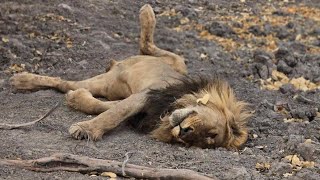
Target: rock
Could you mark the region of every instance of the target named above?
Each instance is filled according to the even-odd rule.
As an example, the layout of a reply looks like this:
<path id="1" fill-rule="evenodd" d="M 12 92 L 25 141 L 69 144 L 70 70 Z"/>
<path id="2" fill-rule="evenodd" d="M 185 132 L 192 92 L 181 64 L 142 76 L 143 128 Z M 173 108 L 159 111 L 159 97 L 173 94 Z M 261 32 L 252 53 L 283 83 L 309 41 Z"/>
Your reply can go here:
<path id="1" fill-rule="evenodd" d="M 68 5 L 63 3 L 62 3 L 57 6 L 67 10 L 72 11 L 74 10 Z"/>
<path id="2" fill-rule="evenodd" d="M 191 19 L 197 17 L 198 14 L 197 13 L 194 9 L 186 6 L 179 5 L 178 4 L 175 8 L 176 11 L 181 13 L 184 17 L 187 17 Z"/>
<path id="3" fill-rule="evenodd" d="M 84 66 L 88 64 L 89 63 L 85 60 L 83 60 L 77 63 L 77 64 L 84 67 Z"/>
<path id="4" fill-rule="evenodd" d="M 305 111 L 305 114 L 309 121 L 310 121 L 314 120 L 317 115 L 317 109 L 315 108 L 311 108 L 313 109 L 307 109 L 309 110 Z"/>
<path id="5" fill-rule="evenodd" d="M 276 162 L 271 164 L 270 172 L 273 174 L 282 175 L 284 174 L 292 171 L 292 168 L 290 164 L 289 163 L 281 162 Z"/>
<path id="6" fill-rule="evenodd" d="M 0 79 L 0 88 L 4 87 L 5 83 L 5 79 Z"/>
<path id="7" fill-rule="evenodd" d="M 251 179 L 251 177 L 250 175 L 247 171 L 245 167 L 233 167 L 232 169 L 228 170 L 224 176 L 224 178 L 222 178 L 227 180 L 230 179 L 244 180 Z"/>
<path id="8" fill-rule="evenodd" d="M 253 154 L 253 150 L 251 148 L 247 147 L 245 147 L 245 148 L 242 153 L 242 154 L 247 155 L 252 155 Z"/>
<path id="9" fill-rule="evenodd" d="M 304 158 L 304 160 L 310 161 L 314 160 L 316 149 L 316 145 L 309 143 L 300 143 L 297 148 L 297 153 L 301 155 L 300 156 Z"/>
<path id="10" fill-rule="evenodd" d="M 306 53 L 307 53 L 307 47 L 303 44 L 299 42 L 295 41 L 293 42 L 292 42 L 289 44 L 291 49 L 295 52 L 303 55 Z"/>
<path id="11" fill-rule="evenodd" d="M 304 136 L 300 135 L 298 135 L 290 134 L 288 138 L 287 145 L 287 149 L 291 150 L 295 150 L 299 144 L 305 141 L 305 140 Z"/>
<path id="12" fill-rule="evenodd" d="M 233 27 L 239 28 L 243 28 L 243 24 L 241 22 L 233 21 L 232 24 Z"/>
<path id="13" fill-rule="evenodd" d="M 280 38 L 278 39 L 283 39 L 287 38 L 290 34 L 285 27 L 280 27 L 276 29 L 276 37 Z"/>
<path id="14" fill-rule="evenodd" d="M 292 72 L 292 68 L 287 65 L 283 60 L 280 60 L 277 65 L 277 69 L 279 72 L 283 72 L 285 74 L 291 74 Z"/>
<path id="15" fill-rule="evenodd" d="M 284 58 L 284 62 L 289 66 L 291 67 L 295 67 L 297 64 L 297 59 L 295 57 L 291 56 L 286 56 L 288 57 Z"/>
<path id="16" fill-rule="evenodd" d="M 284 47 L 280 47 L 276 52 L 275 54 L 275 58 L 278 60 L 284 59 L 288 56 L 290 55 L 289 50 L 288 49 Z"/>
<path id="17" fill-rule="evenodd" d="M 312 32 L 312 35 L 319 36 L 320 34 L 320 28 L 319 27 L 315 28 Z"/>
<path id="18" fill-rule="evenodd" d="M 267 66 L 259 63 L 258 62 L 255 66 L 255 70 L 256 69 L 258 74 L 261 79 L 267 79 L 269 76 L 269 70 Z"/>
<path id="19" fill-rule="evenodd" d="M 314 172 L 308 169 L 304 168 L 302 169 L 301 170 L 297 172 L 296 176 L 306 180 L 319 180 L 320 178 L 320 174 L 316 172 Z"/>
<path id="20" fill-rule="evenodd" d="M 289 13 L 282 10 L 277 10 L 272 13 L 273 15 L 282 16 L 286 16 L 291 15 Z"/>
<path id="21" fill-rule="evenodd" d="M 295 24 L 292 22 L 288 22 L 286 25 L 287 28 L 291 29 L 295 27 Z"/>
<path id="22" fill-rule="evenodd" d="M 110 46 L 102 41 L 100 40 L 98 41 L 101 46 L 107 51 L 110 50 Z"/>
<path id="23" fill-rule="evenodd" d="M 260 63 L 268 65 L 266 64 L 271 63 L 272 63 L 273 55 L 265 51 L 261 50 L 258 50 L 254 51 L 253 57 L 254 61 Z"/>
<path id="24" fill-rule="evenodd" d="M 257 36 L 265 36 L 266 34 L 261 27 L 257 25 L 254 25 L 248 28 L 248 32 L 249 32 Z"/>
<path id="25" fill-rule="evenodd" d="M 206 29 L 212 34 L 222 37 L 227 37 L 229 38 L 235 35 L 235 33 L 231 27 L 223 23 L 219 22 L 212 22 L 211 24 L 206 26 Z"/>
<path id="26" fill-rule="evenodd" d="M 281 93 L 286 94 L 286 93 L 293 94 L 297 92 L 297 91 L 294 86 L 295 85 L 289 84 L 285 84 L 281 86 L 279 90 L 280 90 Z"/>

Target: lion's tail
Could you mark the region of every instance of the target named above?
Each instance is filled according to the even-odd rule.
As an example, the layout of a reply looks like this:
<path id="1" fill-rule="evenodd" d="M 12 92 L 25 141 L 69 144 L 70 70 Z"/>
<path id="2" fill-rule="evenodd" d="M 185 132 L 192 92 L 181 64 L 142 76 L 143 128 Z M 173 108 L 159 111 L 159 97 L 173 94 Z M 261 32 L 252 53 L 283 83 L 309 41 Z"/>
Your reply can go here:
<path id="1" fill-rule="evenodd" d="M 158 48 L 154 43 L 153 39 L 156 22 L 155 15 L 151 6 L 147 4 L 140 9 L 140 24 L 141 28 L 140 39 L 139 46 L 140 44 L 140 53 L 143 55 L 149 55 L 157 57 L 167 57 L 162 59 L 164 60 L 163 61 L 171 66 L 177 71 L 182 74 L 187 74 L 187 69 L 184 60 L 184 58 L 174 53 Z"/>

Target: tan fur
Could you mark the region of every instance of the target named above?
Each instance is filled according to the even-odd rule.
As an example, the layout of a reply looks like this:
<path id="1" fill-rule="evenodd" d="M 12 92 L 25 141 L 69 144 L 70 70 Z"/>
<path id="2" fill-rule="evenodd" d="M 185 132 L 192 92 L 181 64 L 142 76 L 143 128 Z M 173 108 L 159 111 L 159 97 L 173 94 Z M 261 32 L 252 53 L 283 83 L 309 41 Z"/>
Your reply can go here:
<path id="1" fill-rule="evenodd" d="M 54 88 L 60 91 L 67 93 L 66 98 L 68 105 L 73 108 L 89 114 L 100 114 L 94 118 L 73 124 L 69 130 L 70 135 L 77 139 L 88 138 L 95 140 L 100 139 L 103 134 L 113 129 L 127 119 L 145 110 L 145 105 L 148 100 L 148 94 L 151 89 L 159 89 L 166 88 L 169 84 L 173 85 L 181 83 L 180 79 L 188 72 L 183 58 L 178 55 L 159 48 L 153 43 L 153 35 L 156 21 L 152 8 L 148 5 L 144 5 L 140 11 L 140 20 L 141 30 L 140 49 L 141 55 L 130 57 L 122 61 L 111 61 L 106 73 L 94 77 L 83 81 L 67 81 L 57 77 L 42 76 L 29 73 L 23 73 L 14 75 L 10 80 L 11 84 L 17 89 L 24 90 L 33 90 L 47 88 Z M 159 126 L 151 132 L 151 136 L 159 140 L 166 142 L 181 142 L 187 145 L 191 145 L 206 148 L 212 148 L 221 146 L 228 148 L 238 148 L 247 140 L 246 119 L 250 116 L 245 109 L 246 104 L 240 101 L 237 101 L 230 87 L 224 82 L 219 81 L 197 92 L 186 94 L 174 102 L 175 110 L 159 118 Z M 203 104 L 196 101 L 200 98 L 202 98 L 209 93 L 209 101 Z M 110 100 L 105 102 L 95 98 L 97 96 L 101 96 Z"/>

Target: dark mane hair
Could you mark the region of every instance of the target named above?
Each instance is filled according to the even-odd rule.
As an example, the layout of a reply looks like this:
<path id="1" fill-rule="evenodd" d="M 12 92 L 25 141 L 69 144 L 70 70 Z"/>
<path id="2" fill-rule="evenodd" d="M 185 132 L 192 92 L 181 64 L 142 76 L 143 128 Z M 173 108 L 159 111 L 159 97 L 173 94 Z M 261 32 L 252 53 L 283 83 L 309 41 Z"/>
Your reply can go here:
<path id="1" fill-rule="evenodd" d="M 164 116 L 167 113 L 171 113 L 174 109 L 174 102 L 181 97 L 186 94 L 195 93 L 209 86 L 210 85 L 218 83 L 220 78 L 216 77 L 213 78 L 196 76 L 192 77 L 188 76 L 184 76 L 184 77 L 177 80 L 181 82 L 174 84 L 169 84 L 165 88 L 157 89 L 151 89 L 147 94 L 147 100 L 144 107 L 143 111 L 132 118 L 130 118 L 129 123 L 136 129 L 141 132 L 147 133 L 151 131 L 157 127 L 160 121 L 160 117 Z"/>

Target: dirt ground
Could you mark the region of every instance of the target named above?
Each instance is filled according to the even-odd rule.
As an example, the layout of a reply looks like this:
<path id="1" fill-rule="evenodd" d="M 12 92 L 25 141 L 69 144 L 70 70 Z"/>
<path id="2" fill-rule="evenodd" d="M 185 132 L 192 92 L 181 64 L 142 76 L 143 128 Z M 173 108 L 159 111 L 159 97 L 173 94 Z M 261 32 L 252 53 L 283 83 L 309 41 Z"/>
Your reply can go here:
<path id="1" fill-rule="evenodd" d="M 161 47 L 184 56 L 187 60 L 190 73 L 219 74 L 229 81 L 239 98 L 250 103 L 254 115 L 248 122 L 250 134 L 247 142 L 240 151 L 229 151 L 223 148 L 213 149 L 186 148 L 180 145 L 173 145 L 155 141 L 146 135 L 138 133 L 125 124 L 103 137 L 102 141 L 94 142 L 73 140 L 66 132 L 71 124 L 92 117 L 70 109 L 64 103 L 44 121 L 34 126 L 17 130 L 0 130 L 0 159 L 31 159 L 43 157 L 58 152 L 62 152 L 99 158 L 123 161 L 125 152 L 138 151 L 130 159 L 130 163 L 154 167 L 177 168 L 187 168 L 220 179 L 320 179 L 320 3 L 316 0 L 269 0 L 247 1 L 201 0 L 176 1 L 162 0 L 151 1 L 109 0 L 92 0 L 84 1 L 62 0 L 49 1 L 37 0 L 1 0 L 0 8 L 0 123 L 20 123 L 32 121 L 43 115 L 59 101 L 63 101 L 64 95 L 53 90 L 43 90 L 35 92 L 13 92 L 8 83 L 8 79 L 15 73 L 26 71 L 45 75 L 60 76 L 65 79 L 74 80 L 84 79 L 104 72 L 107 62 L 113 59 L 120 60 L 138 53 L 138 41 L 139 35 L 138 14 L 140 6 L 149 2 L 153 7 L 157 16 L 156 43 Z M 9 167 L 0 168 L 0 179 L 105 179 L 104 177 L 85 174 L 64 172 L 40 173 Z"/>

